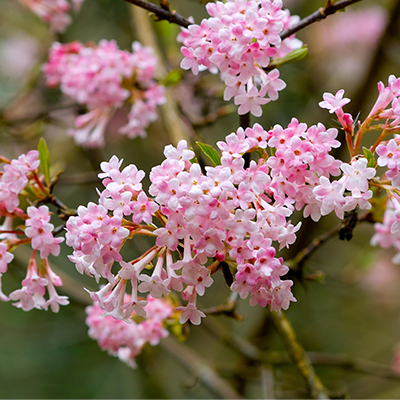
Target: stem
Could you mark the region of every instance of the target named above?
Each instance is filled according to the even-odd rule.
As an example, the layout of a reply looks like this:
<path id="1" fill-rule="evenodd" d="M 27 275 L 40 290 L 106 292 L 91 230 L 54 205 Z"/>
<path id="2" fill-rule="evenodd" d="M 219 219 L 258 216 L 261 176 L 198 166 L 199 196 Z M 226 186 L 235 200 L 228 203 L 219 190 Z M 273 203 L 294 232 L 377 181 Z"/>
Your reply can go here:
<path id="1" fill-rule="evenodd" d="M 140 7 L 149 11 L 153 13 L 157 16 L 159 20 L 166 20 L 171 23 L 174 23 L 185 28 L 192 24 L 190 21 L 179 14 L 174 10 L 172 11 L 168 9 L 163 8 L 147 1 L 143 0 L 123 0 L 132 4 Z"/>
<path id="2" fill-rule="evenodd" d="M 162 125 L 169 137 L 171 143 L 176 144 L 181 140 L 187 140 L 190 144 L 193 134 L 190 128 L 183 122 L 178 109 L 177 100 L 172 87 L 165 87 L 165 96 L 167 100 L 164 104 L 159 106 L 159 108 L 162 120 Z M 160 50 L 156 35 L 151 23 L 144 10 L 137 7 L 131 7 L 132 22 L 135 27 L 136 34 L 140 42 L 145 46 L 150 46 L 154 49 L 158 62 L 156 68 L 157 79 L 162 80 L 168 75 L 168 69 L 164 60 L 164 57 Z M 160 7 L 165 12 L 172 12 Z M 153 4 L 151 5 L 157 7 Z"/>
<path id="3" fill-rule="evenodd" d="M 167 350 L 187 369 L 196 375 L 213 393 L 222 398 L 227 399 L 238 399 L 242 398 L 229 384 L 226 380 L 222 379 L 210 365 L 198 354 L 188 347 L 174 340 L 170 337 L 163 339 L 160 344 Z"/>
<path id="4" fill-rule="evenodd" d="M 347 132 L 345 132 L 346 143 L 349 151 L 350 157 L 351 158 L 352 158 L 354 154 L 353 155 L 353 150 L 352 135 Z"/>
<path id="5" fill-rule="evenodd" d="M 295 365 L 305 381 L 309 389 L 312 398 L 317 399 L 329 399 L 329 397 L 326 389 L 319 378 L 316 374 L 310 360 L 302 347 L 298 341 L 296 335 L 290 322 L 284 313 L 272 312 L 271 314 L 272 320 L 277 331 L 286 346 L 289 356 Z"/>
<path id="6" fill-rule="evenodd" d="M 326 242 L 333 237 L 339 232 L 343 225 L 344 224 L 339 224 L 329 230 L 321 235 L 315 238 L 307 247 L 302 250 L 292 259 L 287 262 L 290 266 L 290 268 L 296 271 L 301 271 L 302 267 L 307 260 L 313 255 L 315 251 L 319 248 Z"/>
<path id="7" fill-rule="evenodd" d="M 240 125 L 244 130 L 250 127 L 251 120 L 250 116 L 250 112 L 247 113 L 242 115 L 239 115 Z M 248 168 L 250 165 L 250 153 L 245 153 L 243 156 L 244 161 L 245 161 L 244 165 L 244 169 Z"/>
<path id="8" fill-rule="evenodd" d="M 355 136 L 354 147 L 353 155 L 355 155 L 359 154 L 359 152 L 361 144 L 362 139 L 365 133 L 367 132 L 370 125 L 374 118 L 370 117 L 369 117 L 362 123 L 358 131 Z"/>
<path id="9" fill-rule="evenodd" d="M 328 0 L 327 5 L 324 7 L 319 8 L 319 9 L 310 15 L 304 18 L 291 28 L 283 32 L 280 36 L 282 40 L 289 37 L 295 33 L 308 26 L 315 22 L 319 21 L 326 18 L 328 16 L 334 14 L 338 11 L 348 6 L 363 0 L 345 0 L 339 1 L 335 4 L 331 4 L 331 0 Z"/>
<path id="10" fill-rule="evenodd" d="M 388 134 L 392 133 L 385 129 L 383 129 L 383 130 L 378 138 L 374 144 L 370 149 L 371 152 L 374 153 L 377 147 Z"/>

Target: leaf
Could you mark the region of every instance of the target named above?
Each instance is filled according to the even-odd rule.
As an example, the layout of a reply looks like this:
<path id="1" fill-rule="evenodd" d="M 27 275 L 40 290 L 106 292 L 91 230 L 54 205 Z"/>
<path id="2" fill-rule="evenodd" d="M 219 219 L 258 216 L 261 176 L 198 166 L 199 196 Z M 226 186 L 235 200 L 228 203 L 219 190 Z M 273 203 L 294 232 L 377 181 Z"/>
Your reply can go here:
<path id="1" fill-rule="evenodd" d="M 177 70 L 173 70 L 166 76 L 162 82 L 162 83 L 164 86 L 168 86 L 177 85 L 182 80 L 182 76 L 181 72 Z"/>
<path id="2" fill-rule="evenodd" d="M 49 187 L 50 183 L 50 157 L 48 149 L 46 142 L 44 138 L 39 139 L 38 147 L 40 164 L 40 168 L 42 171 L 46 181 L 47 186 Z"/>
<path id="3" fill-rule="evenodd" d="M 217 151 L 210 145 L 202 143 L 197 141 L 196 143 L 207 157 L 211 160 L 214 165 L 214 166 L 221 165 L 221 160 L 220 162 L 221 157 Z"/>
<path id="4" fill-rule="evenodd" d="M 363 147 L 364 156 L 365 156 L 368 161 L 367 167 L 375 168 L 376 166 L 376 162 L 373 154 L 370 150 L 365 147 Z"/>
<path id="5" fill-rule="evenodd" d="M 300 48 L 295 50 L 294 50 L 285 56 L 272 61 L 268 66 L 268 70 L 270 70 L 275 68 L 279 68 L 284 65 L 290 63 L 298 62 L 306 56 L 308 52 L 308 47 L 305 45 Z"/>

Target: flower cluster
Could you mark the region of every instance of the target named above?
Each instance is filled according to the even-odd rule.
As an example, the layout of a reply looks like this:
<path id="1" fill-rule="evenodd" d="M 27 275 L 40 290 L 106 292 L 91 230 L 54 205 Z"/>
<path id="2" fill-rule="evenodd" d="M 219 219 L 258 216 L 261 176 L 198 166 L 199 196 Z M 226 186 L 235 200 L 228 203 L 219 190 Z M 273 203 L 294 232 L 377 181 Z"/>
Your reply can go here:
<path id="1" fill-rule="evenodd" d="M 206 9 L 211 18 L 203 19 L 200 25 L 192 24 L 187 29 L 183 29 L 178 38 L 183 44 L 181 51 L 184 58 L 181 63 L 182 69 L 191 69 L 196 76 L 200 70 L 209 69 L 212 73 L 221 72 L 221 77 L 227 86 L 224 95 L 224 100 L 230 100 L 233 96 L 235 104 L 240 106 L 238 110 L 239 114 L 250 112 L 257 117 L 263 113 L 260 106 L 278 98 L 278 91 L 284 89 L 286 85 L 279 77 L 279 72 L 276 68 L 267 74 L 264 70 L 270 63 L 271 58 L 279 58 L 302 46 L 302 42 L 293 36 L 282 41 L 279 35 L 282 31 L 294 25 L 298 20 L 298 16 L 290 16 L 289 10 L 282 10 L 282 2 L 278 0 L 232 0 L 224 3 L 219 1 L 208 3 Z"/>
<path id="2" fill-rule="evenodd" d="M 132 44 L 132 53 L 119 49 L 115 41 L 101 40 L 98 46 L 89 44 L 85 46 L 78 42 L 74 42 L 67 44 L 54 43 L 49 52 L 49 59 L 43 68 L 48 86 L 53 87 L 60 86 L 61 91 L 68 97 L 87 108 L 88 112 L 75 118 L 75 128 L 68 131 L 69 135 L 73 136 L 77 144 L 89 147 L 99 147 L 104 145 L 104 135 L 107 124 L 115 110 L 123 106 L 124 102 L 132 104 L 128 117 L 128 123 L 119 129 L 119 133 L 124 134 L 131 138 L 139 136 L 144 137 L 147 126 L 153 121 L 157 119 L 156 106 L 165 103 L 164 87 L 155 82 L 154 77 L 157 60 L 151 48 L 141 46 L 137 41 Z"/>
<path id="3" fill-rule="evenodd" d="M 202 172 L 199 164 L 190 162 L 195 153 L 188 149 L 185 141 L 181 141 L 176 148 L 170 145 L 165 147 L 166 160 L 151 171 L 149 193 L 154 197 L 154 201 L 150 200 L 142 189 L 141 181 L 144 173 L 131 164 L 120 171 L 121 162 L 114 155 L 110 161 L 101 164 L 103 183 L 106 189 L 100 193 L 99 204 L 89 203 L 88 207 L 78 207 L 78 217 L 71 217 L 67 223 L 67 244 L 73 247 L 74 253 L 70 258 L 81 273 L 106 278 L 109 282 L 99 291 L 91 294 L 92 299 L 99 302 L 105 313 L 119 319 L 129 319 L 133 311 L 145 317 L 145 301 L 138 299 L 138 292 L 148 293 L 155 298 L 168 295 L 172 289 L 180 292 L 187 305 L 176 308 L 181 312 L 181 323 L 188 320 L 197 325 L 205 314 L 197 309 L 196 301 L 214 281 L 209 273 L 216 272 L 224 261 L 235 273 L 235 280 L 230 288 L 244 298 L 251 296 L 250 304 L 270 305 L 273 310 L 288 309 L 290 301 L 295 301 L 290 289 L 292 281 L 282 281 L 281 277 L 288 271 L 281 258 L 276 258 L 273 242 L 277 242 L 281 248 L 294 242 L 300 225 L 294 226 L 286 219 L 293 211 L 277 193 L 275 198 L 267 166 L 261 159 L 259 163 L 252 161 L 248 169 L 244 168 L 243 154 L 258 142 L 257 138 L 260 134 L 267 140 L 267 132 L 258 124 L 252 129 L 247 129 L 247 137 L 242 130 L 227 137 L 227 141 L 218 143 L 223 152 L 220 166 L 206 168 L 206 175 Z M 156 244 L 141 256 L 129 262 L 123 261 L 121 249 L 126 240 L 140 234 L 156 238 Z M 127 304 L 123 303 L 126 287 L 129 280 L 132 288 L 131 301 Z M 151 275 L 142 273 L 155 257 L 155 266 Z M 152 225 L 152 214 L 156 215 L 161 227 Z M 184 255 L 174 262 L 174 255 L 180 248 Z M 111 271 L 116 261 L 119 270 Z"/>
<path id="4" fill-rule="evenodd" d="M 50 24 L 51 30 L 55 32 L 64 32 L 67 26 L 71 24 L 72 20 L 68 14 L 71 8 L 70 3 L 65 0 L 20 0 L 23 4 L 30 8 L 33 12 L 46 22 Z M 72 5 L 75 12 L 78 12 L 84 0 L 72 0 Z"/>
<path id="5" fill-rule="evenodd" d="M 398 253 L 391 259 L 396 265 L 400 263 L 400 152 L 398 145 L 399 140 L 397 136 L 387 141 L 383 141 L 387 136 L 400 133 L 400 79 L 391 74 L 386 87 L 382 82 L 378 82 L 378 97 L 366 119 L 356 127 L 350 114 L 344 113 L 343 108 L 350 100 L 343 97 L 345 91 L 341 90 L 334 94 L 324 93 L 324 101 L 320 103 L 321 107 L 328 109 L 331 113 L 335 113 L 346 134 L 347 143 L 350 153 L 353 157 L 352 161 L 353 171 L 348 165 L 342 169 L 348 177 L 346 189 L 356 191 L 356 197 L 363 203 L 364 207 L 359 202 L 360 208 L 369 208 L 367 201 L 374 194 L 368 188 L 366 181 L 374 177 L 376 168 L 381 167 L 385 168 L 385 172 L 382 177 L 377 177 L 371 182 L 374 187 L 385 190 L 386 195 L 383 200 L 387 199 L 382 221 L 375 224 L 375 234 L 370 241 L 373 246 L 378 245 L 386 249 L 393 246 Z M 381 131 L 380 135 L 370 149 L 363 149 L 368 159 L 362 158 L 357 160 L 362 138 L 369 131 Z M 374 156 L 375 152 L 378 156 L 376 162 Z M 332 183 L 338 185 L 340 181 Z M 369 163 L 373 168 L 368 168 Z"/>
<path id="6" fill-rule="evenodd" d="M 181 312 L 180 321 L 199 324 L 205 314 L 197 308 L 196 301 L 213 282 L 212 274 L 221 268 L 230 270 L 234 275 L 230 288 L 242 298 L 250 297 L 250 305 L 270 306 L 274 310 L 287 309 L 291 301 L 295 301 L 290 289 L 293 282 L 280 279 L 288 270 L 282 259 L 276 257 L 276 247 L 287 247 L 294 243 L 300 224 L 294 225 L 288 219 L 295 210 L 302 210 L 305 217 L 309 216 L 315 221 L 333 211 L 342 220 L 345 212 L 356 210 L 370 210 L 374 187 L 379 186 L 387 190 L 396 209 L 384 228 L 393 235 L 400 233 L 400 200 L 394 188 L 377 179 L 373 150 L 379 154 L 378 165 L 387 166 L 392 184 L 396 185 L 395 174 L 399 173 L 396 138 L 384 144 L 382 138 L 399 129 L 397 111 L 397 90 L 400 80 L 390 76 L 388 88 L 379 83 L 379 97 L 371 112 L 355 133 L 352 115 L 344 113 L 343 108 L 350 100 L 343 97 L 344 90 L 334 95 L 325 92 L 321 106 L 336 114 L 345 131 L 351 159 L 347 164 L 329 154 L 332 149 L 340 146 L 335 128 L 327 128 L 320 123 L 310 127 L 293 118 L 287 129 L 277 125 L 267 132 L 259 123 L 245 130 L 240 128 L 217 144 L 222 154 L 215 167 L 206 167 L 204 172 L 193 160 L 195 155 L 182 140 L 176 148 L 170 145 L 165 148 L 166 161 L 151 170 L 149 194 L 154 198 L 150 200 L 140 184 L 145 174 L 132 164 L 121 170 L 122 162 L 115 156 L 101 165 L 104 190 L 100 193 L 99 203 L 78 207 L 78 216 L 70 218 L 67 224 L 67 244 L 75 249 L 70 258 L 81 273 L 109 280 L 105 287 L 90 295 L 107 314 L 119 319 L 129 320 L 133 312 L 144 317 L 146 300 L 139 300 L 138 293 L 148 293 L 155 298 L 166 296 L 173 290 L 182 292 L 182 298 L 188 304 L 175 308 Z M 136 259 L 126 262 L 121 255 L 121 250 L 126 241 L 138 235 L 155 237 L 155 245 Z M 358 154 L 361 139 L 372 127 L 383 130 L 376 143 L 363 156 Z M 261 157 L 245 167 L 244 153 L 255 152 Z M 129 303 L 123 303 L 128 281 L 133 289 Z M 387 119 L 384 125 L 370 125 L 383 118 Z M 153 258 L 156 264 L 151 274 L 143 273 L 152 266 Z M 387 239 L 374 237 L 373 242 L 379 243 Z M 158 221 L 157 225 L 152 224 L 155 216 Z M 392 102 L 392 109 L 385 109 Z"/>
<path id="7" fill-rule="evenodd" d="M 4 219 L 0 229 L 0 300 L 5 301 L 13 300 L 16 307 L 28 311 L 34 308 L 41 309 L 46 309 L 50 306 L 53 312 L 58 312 L 59 306 L 69 304 L 67 297 L 58 295 L 54 286 L 62 286 L 62 281 L 51 269 L 48 260 L 50 254 L 57 256 L 60 251 L 60 243 L 65 239 L 53 237 L 54 225 L 50 223 L 51 213 L 48 207 L 43 205 L 39 207 L 31 206 L 27 208 L 27 214 L 19 207 L 19 195 L 29 186 L 30 192 L 40 195 L 43 186 L 37 174 L 37 169 L 40 163 L 38 151 L 30 151 L 26 155 L 22 155 L 17 159 L 11 161 L 1 158 L 6 164 L 0 178 L 0 217 Z M 7 296 L 1 291 L 1 279 L 3 274 L 7 272 L 9 263 L 13 260 L 14 256 L 9 250 L 29 242 L 33 250 L 29 263 L 26 277 L 22 282 L 22 288 L 14 291 Z M 36 252 L 39 251 L 41 261 L 38 268 L 35 259 Z M 45 300 L 46 286 L 49 298 Z M 18 239 L 17 235 L 25 235 L 25 238 Z M 21 229 L 21 220 L 25 222 L 25 226 Z"/>
<path id="8" fill-rule="evenodd" d="M 307 128 L 306 124 L 300 123 L 294 118 L 286 130 L 277 124 L 269 133 L 271 137 L 267 146 L 274 148 L 274 156 L 268 157 L 267 164 L 271 169 L 272 182 L 271 187 L 285 200 L 294 203 L 295 209 L 300 210 L 304 207 L 304 217 L 310 216 L 314 221 L 318 221 L 321 217 L 334 211 L 341 220 L 345 211 L 353 210 L 357 205 L 362 209 L 368 209 L 372 207 L 368 201 L 372 196 L 372 191 L 368 190 L 368 182 L 375 174 L 375 168 L 368 168 L 366 159 L 353 160 L 350 165 L 336 159 L 328 153 L 341 145 L 336 139 L 338 132 L 335 128 L 327 129 L 321 124 Z M 342 169 L 343 175 L 339 180 L 331 182 L 329 177 L 339 175 Z M 344 190 L 349 191 L 345 197 Z"/>
<path id="9" fill-rule="evenodd" d="M 161 339 L 168 336 L 168 331 L 164 328 L 165 320 L 171 316 L 173 310 L 171 305 L 166 301 L 148 296 L 148 302 L 144 309 L 148 317 L 140 322 L 135 322 L 135 314 L 128 323 L 113 318 L 109 316 L 103 316 L 103 310 L 95 301 L 94 305 L 86 308 L 87 317 L 85 322 L 89 327 L 89 337 L 97 341 L 100 347 L 111 355 L 115 356 L 132 368 L 136 368 L 135 357 L 138 355 L 145 344 L 149 343 L 153 346 L 157 345 Z M 125 295 L 125 302 L 129 304 L 130 296 Z"/>

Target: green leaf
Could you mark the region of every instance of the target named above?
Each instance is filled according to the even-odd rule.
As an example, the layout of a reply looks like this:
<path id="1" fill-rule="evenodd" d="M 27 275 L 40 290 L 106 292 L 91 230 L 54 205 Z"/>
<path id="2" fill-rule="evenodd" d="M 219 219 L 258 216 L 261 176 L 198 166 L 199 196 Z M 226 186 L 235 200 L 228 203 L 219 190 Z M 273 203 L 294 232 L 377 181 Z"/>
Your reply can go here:
<path id="1" fill-rule="evenodd" d="M 45 178 L 47 186 L 49 187 L 50 183 L 50 157 L 48 149 L 46 142 L 44 138 L 39 139 L 38 147 L 40 164 L 40 168 Z"/>
<path id="2" fill-rule="evenodd" d="M 299 49 L 294 50 L 285 56 L 272 61 L 268 66 L 268 69 L 280 68 L 282 66 L 286 64 L 297 62 L 304 58 L 307 55 L 308 51 L 308 46 L 304 45 Z"/>
<path id="3" fill-rule="evenodd" d="M 221 160 L 220 162 L 221 157 L 217 151 L 210 145 L 202 143 L 197 141 L 196 143 L 207 157 L 211 160 L 214 165 L 214 166 L 221 165 Z"/>
<path id="4" fill-rule="evenodd" d="M 376 164 L 376 162 L 372 152 L 368 149 L 365 147 L 363 147 L 364 156 L 365 156 L 368 161 L 367 167 L 375 168 Z"/>
<path id="5" fill-rule="evenodd" d="M 173 70 L 165 77 L 162 83 L 164 86 L 168 86 L 177 85 L 182 79 L 182 75 L 180 71 L 178 70 Z"/>

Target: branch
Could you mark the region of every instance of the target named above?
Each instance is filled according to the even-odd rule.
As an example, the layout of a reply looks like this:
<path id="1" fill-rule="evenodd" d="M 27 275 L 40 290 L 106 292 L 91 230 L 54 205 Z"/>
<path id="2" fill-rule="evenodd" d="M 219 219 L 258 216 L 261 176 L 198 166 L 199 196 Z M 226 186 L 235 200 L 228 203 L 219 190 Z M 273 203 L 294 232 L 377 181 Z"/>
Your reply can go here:
<path id="1" fill-rule="evenodd" d="M 196 374 L 201 381 L 215 394 L 222 398 L 229 399 L 238 399 L 242 398 L 228 383 L 228 382 L 221 378 L 211 366 L 200 356 L 189 347 L 178 342 L 170 337 L 167 337 L 160 342 L 163 348 L 167 349 L 186 369 Z"/>
<path id="2" fill-rule="evenodd" d="M 316 374 L 309 358 L 298 341 L 296 335 L 290 322 L 283 312 L 279 313 L 274 311 L 271 314 L 271 318 L 278 333 L 285 345 L 290 358 L 297 368 L 307 385 L 313 399 L 329 399 L 329 397 L 326 389 L 319 378 Z"/>
<path id="3" fill-rule="evenodd" d="M 245 129 L 250 127 L 251 121 L 251 115 L 249 111 L 248 113 L 241 115 L 239 115 L 240 125 L 241 128 Z M 243 156 L 244 162 L 245 160 L 244 167 L 245 169 L 249 168 L 250 164 L 250 153 L 245 153 Z"/>
<path id="4" fill-rule="evenodd" d="M 292 259 L 287 261 L 291 269 L 295 271 L 299 271 L 307 260 L 312 256 L 314 252 L 326 242 L 337 234 L 342 228 L 344 224 L 339 224 L 337 225 L 321 235 L 317 237 L 306 247 L 301 251 Z"/>
<path id="5" fill-rule="evenodd" d="M 312 363 L 313 364 L 328 367 L 337 367 L 346 370 L 350 370 L 388 379 L 399 381 L 400 379 L 400 375 L 396 374 L 389 365 L 384 364 L 363 359 L 355 358 L 345 354 L 336 354 L 312 352 L 306 352 L 307 355 Z M 245 372 L 250 377 L 255 377 L 259 370 L 258 366 L 252 368 L 247 365 L 246 364 L 244 372 L 244 365 L 232 368 L 225 364 L 222 364 L 217 367 L 221 372 L 226 374 L 226 376 L 239 375 L 243 376 Z M 271 365 L 275 367 L 291 363 L 287 353 L 273 351 L 275 352 L 263 352 L 263 362 Z"/>
<path id="6" fill-rule="evenodd" d="M 190 144 L 192 141 L 193 132 L 182 120 L 180 116 L 175 95 L 172 87 L 166 87 L 165 94 L 167 100 L 165 104 L 159 106 L 160 113 L 162 118 L 162 124 L 165 131 L 173 144 L 177 144 L 181 140 L 186 140 Z M 133 24 L 134 24 L 139 41 L 144 45 L 150 46 L 153 48 L 158 59 L 156 70 L 156 74 L 161 78 L 167 76 L 168 70 L 162 54 L 159 47 L 155 33 L 152 27 L 151 22 L 147 17 L 144 10 L 136 7 L 132 7 L 131 12 Z M 165 8 L 159 8 L 165 12 L 166 12 Z M 141 0 L 140 0 L 141 3 L 147 3 Z M 162 4 L 166 7 L 165 3 Z"/>
<path id="7" fill-rule="evenodd" d="M 174 10 L 167 9 L 154 4 L 149 2 L 145 0 L 123 0 L 134 5 L 136 5 L 153 13 L 157 16 L 159 20 L 166 20 L 171 23 L 174 23 L 185 28 L 186 28 L 193 23 L 179 14 Z"/>
<path id="8" fill-rule="evenodd" d="M 338 11 L 341 10 L 350 5 L 358 2 L 363 0 L 343 0 L 336 2 L 338 3 L 332 4 L 332 0 L 328 0 L 326 6 L 320 8 L 316 11 L 310 15 L 304 18 L 291 28 L 283 32 L 280 36 L 282 40 L 290 36 L 311 24 L 326 18 L 328 16 L 334 14 Z"/>

